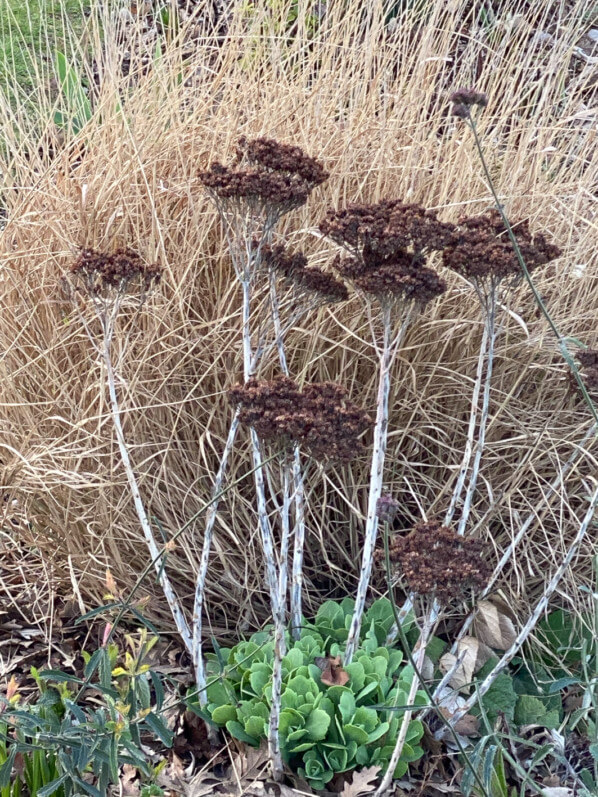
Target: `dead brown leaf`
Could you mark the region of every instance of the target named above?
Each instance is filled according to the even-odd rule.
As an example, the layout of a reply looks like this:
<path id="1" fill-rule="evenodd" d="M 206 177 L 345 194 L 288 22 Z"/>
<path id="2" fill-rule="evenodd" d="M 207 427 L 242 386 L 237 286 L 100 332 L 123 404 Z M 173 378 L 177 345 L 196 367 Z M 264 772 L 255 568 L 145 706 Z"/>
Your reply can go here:
<path id="1" fill-rule="evenodd" d="M 353 772 L 352 782 L 346 782 L 343 790 L 339 793 L 339 797 L 357 797 L 374 791 L 376 787 L 376 783 L 381 768 L 376 766 L 364 768 L 358 771 Z"/>
<path id="2" fill-rule="evenodd" d="M 517 634 L 511 619 L 492 602 L 483 600 L 478 603 L 474 622 L 475 636 L 483 643 L 491 648 L 499 650 L 508 650 L 516 639 Z"/>
<path id="3" fill-rule="evenodd" d="M 349 674 L 343 669 L 340 656 L 335 657 L 318 657 L 315 662 L 322 670 L 321 680 L 324 685 L 331 686 L 335 685 L 344 686 L 349 680 Z"/>

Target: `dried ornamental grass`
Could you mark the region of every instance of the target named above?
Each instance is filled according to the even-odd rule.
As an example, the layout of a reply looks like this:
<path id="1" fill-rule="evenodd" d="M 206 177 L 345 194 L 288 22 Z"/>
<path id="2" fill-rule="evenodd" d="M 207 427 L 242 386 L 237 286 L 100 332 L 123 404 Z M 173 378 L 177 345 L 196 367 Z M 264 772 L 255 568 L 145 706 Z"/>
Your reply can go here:
<path id="1" fill-rule="evenodd" d="M 573 46 L 584 30 L 582 0 L 569 8 L 539 3 L 521 6 L 521 26 L 490 46 L 483 28 L 471 33 L 471 2 L 460 0 L 449 7 L 439 4 L 414 28 L 410 15 L 399 18 L 391 37 L 373 8 L 361 38 L 354 36 L 358 5 L 331 9 L 325 31 L 308 43 L 299 35 L 287 62 L 280 59 L 279 41 L 261 40 L 257 49 L 249 31 L 233 26 L 226 49 L 208 37 L 195 45 L 179 82 L 179 50 L 168 46 L 150 72 L 134 60 L 128 77 L 121 74 L 111 30 L 102 34 L 107 48 L 116 54 L 103 75 L 101 112 L 88 123 L 82 140 L 47 128 L 53 113 L 41 88 L 35 98 L 44 118 L 42 128 L 25 115 L 25 104 L 15 113 L 1 94 L 5 224 L 0 236 L 0 348 L 3 352 L 2 456 L 3 482 L 12 484 L 31 522 L 12 533 L 45 554 L 60 589 L 71 590 L 69 559 L 88 610 L 102 600 L 106 564 L 124 590 L 145 566 L 141 535 L 122 472 L 117 469 L 106 404 L 98 389 L 99 366 L 90 360 L 87 339 L 56 289 L 79 246 L 107 251 L 129 246 L 165 266 L 159 293 L 148 301 L 139 326 L 131 327 L 127 306 L 115 333 L 116 346 L 127 340 L 129 355 L 120 367 L 125 429 L 148 507 L 171 534 L 208 500 L 229 424 L 225 394 L 241 365 L 236 346 L 240 306 L 217 214 L 204 197 L 196 173 L 233 152 L 237 137 L 275 136 L 305 146 L 332 175 L 295 217 L 283 217 L 283 230 L 312 262 L 322 248 L 315 231 L 328 206 L 374 203 L 387 196 L 409 197 L 447 221 L 482 213 L 488 204 L 469 139 L 446 111 L 449 88 L 470 83 L 474 63 L 478 88 L 501 99 L 481 115 L 481 132 L 491 132 L 491 167 L 510 214 L 564 248 L 557 270 L 552 263 L 535 271 L 540 290 L 562 328 L 596 348 L 594 309 L 598 292 L 592 195 L 598 176 L 592 129 L 579 109 L 591 101 L 588 70 L 570 59 Z M 596 471 L 597 461 L 589 441 L 547 510 L 540 499 L 587 433 L 587 414 L 568 392 L 566 375 L 526 289 L 515 285 L 497 348 L 483 474 L 493 486 L 495 501 L 480 489 L 469 521 L 501 556 L 518 534 L 520 517 L 535 516 L 498 584 L 519 616 L 543 590 L 547 571 L 573 537 L 567 514 L 579 515 L 584 496 L 580 477 Z M 481 333 L 478 310 L 467 285 L 446 270 L 447 290 L 407 334 L 405 351 L 393 365 L 393 382 L 401 387 L 391 396 L 387 488 L 401 500 L 401 525 L 412 526 L 419 516 L 417 500 L 434 514 L 444 510 L 463 451 Z M 312 496 L 305 567 L 307 614 L 329 588 L 354 592 L 362 543 L 359 524 L 369 463 L 361 457 L 348 469 L 327 468 L 325 480 L 309 474 L 305 491 Z M 219 508 L 208 588 L 213 634 L 230 638 L 268 618 L 261 553 L 255 537 L 251 488 L 242 479 Z M 326 308 L 287 334 L 287 353 L 294 374 L 345 383 L 357 405 L 370 408 L 375 404 L 374 364 L 361 302 Z M 180 594 L 190 609 L 202 531 L 197 523 L 167 558 Z M 575 603 L 587 600 L 578 584 L 590 585 L 590 539 L 562 588 Z M 241 478 L 250 465 L 243 447 L 231 458 L 229 479 Z M 172 623 L 162 601 L 153 600 L 147 612 L 166 628 Z M 539 101 L 520 103 L 520 86 L 538 90 Z M 33 566 L 22 577 L 39 584 L 39 571 Z M 549 47 L 532 32 L 555 34 Z M 127 96 L 127 124 L 119 107 Z M 159 596 L 159 588 L 146 582 L 144 589 Z"/>

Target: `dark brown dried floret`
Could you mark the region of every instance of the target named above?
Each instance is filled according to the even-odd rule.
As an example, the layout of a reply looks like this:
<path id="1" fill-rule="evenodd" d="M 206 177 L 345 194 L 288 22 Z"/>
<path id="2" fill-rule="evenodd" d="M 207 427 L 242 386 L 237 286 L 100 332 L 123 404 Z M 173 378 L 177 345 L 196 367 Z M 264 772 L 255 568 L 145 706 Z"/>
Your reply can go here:
<path id="1" fill-rule="evenodd" d="M 442 249 L 451 239 L 454 228 L 452 224 L 441 222 L 434 212 L 415 204 L 405 204 L 398 200 L 385 200 L 373 205 L 351 204 L 341 211 L 329 211 L 319 226 L 323 234 L 350 250 L 356 256 L 361 257 L 365 250 L 384 258 L 394 255 L 400 250 L 413 253 L 421 253 Z"/>
<path id="2" fill-rule="evenodd" d="M 384 494 L 377 500 L 376 507 L 376 515 L 380 521 L 387 523 L 392 523 L 400 510 L 400 503 L 391 494 Z"/>
<path id="3" fill-rule="evenodd" d="M 212 164 L 208 170 L 200 173 L 199 178 L 207 189 L 217 198 L 224 200 L 244 200 L 252 202 L 257 205 L 256 210 L 265 209 L 269 206 L 274 206 L 279 216 L 306 203 L 311 189 L 303 179 L 294 174 L 279 173 L 266 171 L 255 168 L 233 169 L 216 162 Z"/>
<path id="4" fill-rule="evenodd" d="M 443 603 L 462 598 L 470 591 L 480 591 L 487 583 L 493 570 L 487 560 L 483 558 L 484 546 L 480 540 L 466 538 L 435 520 L 418 522 L 411 533 L 405 535 L 397 534 L 392 536 L 389 542 L 390 561 L 394 563 L 409 589 L 416 594 L 432 596 Z M 376 551 L 377 561 L 383 561 L 384 551 Z"/>
<path id="5" fill-rule="evenodd" d="M 111 254 L 101 252 L 91 249 L 84 249 L 72 265 L 70 270 L 72 275 L 80 279 L 88 292 L 92 295 L 100 295 L 111 289 L 115 289 L 122 292 L 130 292 L 133 286 L 143 292 L 161 280 L 162 268 L 157 264 L 146 264 L 137 253 L 129 249 L 120 249 Z"/>
<path id="6" fill-rule="evenodd" d="M 299 252 L 290 252 L 284 245 L 264 246 L 262 256 L 264 264 L 278 273 L 301 294 L 308 294 L 324 302 L 337 302 L 346 301 L 349 295 L 346 286 L 340 280 L 316 266 L 309 266 L 306 256 Z"/>
<path id="7" fill-rule="evenodd" d="M 241 200 L 250 204 L 253 211 L 268 214 L 276 218 L 304 204 L 312 190 L 329 176 L 315 159 L 308 156 L 298 147 L 282 144 L 274 140 L 262 138 L 251 140 L 241 137 L 237 146 L 235 163 L 231 166 L 226 166 L 218 162 L 212 163 L 208 170 L 200 172 L 199 178 L 217 202 L 226 203 L 221 209 L 231 210 L 230 204 Z"/>
<path id="8" fill-rule="evenodd" d="M 318 161 L 304 153 L 300 147 L 281 143 L 273 139 L 263 137 L 250 140 L 242 136 L 237 143 L 237 163 L 245 161 L 273 171 L 296 174 L 308 183 L 314 186 L 319 185 L 325 181 L 329 175 Z"/>
<path id="9" fill-rule="evenodd" d="M 300 390 L 294 381 L 287 377 L 280 377 L 272 381 L 260 382 L 254 379 L 229 391 L 230 400 L 241 407 L 240 414 L 241 421 L 252 426 L 261 438 L 283 446 L 296 443 L 317 460 L 351 461 L 365 449 L 361 437 L 372 424 L 371 418 L 364 411 L 346 399 L 346 391 L 339 385 L 332 383 L 313 383 Z"/>
<path id="10" fill-rule="evenodd" d="M 479 104 L 480 107 L 486 107 L 488 103 L 488 99 L 487 95 L 472 88 L 465 88 L 453 92 L 449 97 L 449 101 L 453 103 L 456 106 L 465 106 L 467 109 Z"/>
<path id="11" fill-rule="evenodd" d="M 497 210 L 493 209 L 481 215 L 470 217 L 461 217 L 452 242 L 443 249 L 443 265 L 461 274 L 473 282 L 481 282 L 489 278 L 499 281 L 508 278 L 520 278 L 521 268 L 516 254 L 501 216 Z M 512 225 L 513 230 L 528 270 L 533 270 L 560 256 L 561 252 L 555 245 L 549 243 L 542 233 L 532 237 L 527 220 Z"/>

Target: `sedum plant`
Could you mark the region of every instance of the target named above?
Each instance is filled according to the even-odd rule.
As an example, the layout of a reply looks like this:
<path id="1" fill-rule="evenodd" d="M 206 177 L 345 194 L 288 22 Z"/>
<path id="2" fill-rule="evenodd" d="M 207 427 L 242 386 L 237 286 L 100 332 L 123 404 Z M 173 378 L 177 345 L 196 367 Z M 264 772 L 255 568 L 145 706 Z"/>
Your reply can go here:
<path id="1" fill-rule="evenodd" d="M 282 661 L 282 691 L 279 723 L 280 745 L 283 761 L 316 789 L 323 789 L 335 775 L 366 766 L 388 767 L 402 722 L 414 678 L 413 667 L 404 663 L 402 650 L 384 645 L 393 617 L 390 602 L 384 599 L 375 602 L 366 613 L 362 638 L 351 663 L 343 667 L 341 660 L 356 602 L 346 599 L 340 603 L 328 601 L 321 606 L 313 622 L 305 624 L 298 640 L 287 639 L 287 652 Z M 207 671 L 209 677 L 207 711 L 212 722 L 227 729 L 230 735 L 247 744 L 258 747 L 267 736 L 271 708 L 274 644 L 267 628 L 228 650 L 222 650 L 208 656 Z M 424 754 L 419 742 L 423 734 L 423 725 L 417 720 L 411 720 L 401 756 L 394 769 L 393 777 L 401 777 L 407 772 L 409 763 L 418 760 Z M 413 701 L 416 706 L 427 705 L 425 693 L 418 690 Z"/>

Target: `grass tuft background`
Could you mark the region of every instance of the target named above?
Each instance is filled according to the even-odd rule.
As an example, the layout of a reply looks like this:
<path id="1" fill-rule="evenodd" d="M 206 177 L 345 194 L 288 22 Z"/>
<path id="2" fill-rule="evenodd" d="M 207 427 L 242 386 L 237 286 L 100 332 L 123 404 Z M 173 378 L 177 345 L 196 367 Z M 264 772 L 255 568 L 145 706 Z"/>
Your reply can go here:
<path id="1" fill-rule="evenodd" d="M 491 205 L 468 130 L 450 117 L 447 96 L 453 88 L 473 84 L 491 98 L 479 124 L 493 175 L 512 218 L 530 218 L 531 229 L 548 233 L 565 255 L 537 275 L 540 291 L 563 331 L 595 346 L 597 297 L 596 188 L 595 66 L 576 61 L 575 44 L 588 28 L 586 3 L 497 3 L 491 16 L 468 0 L 399 4 L 391 16 L 381 3 L 341 0 L 314 24 L 306 2 L 242 5 L 212 34 L 199 11 L 164 35 L 113 4 L 92 8 L 79 40 L 69 17 L 64 48 L 93 104 L 93 117 L 79 133 L 56 123 L 56 110 L 69 114 L 69 100 L 57 87 L 52 58 L 35 61 L 26 103 L 15 110 L 12 91 L 33 40 L 21 39 L 9 79 L 0 86 L 1 192 L 7 222 L 0 236 L 0 474 L 13 521 L 4 535 L 3 584 L 9 596 L 26 584 L 33 615 L 41 617 L 53 600 L 75 598 L 89 610 L 102 598 L 107 566 L 124 592 L 148 560 L 113 438 L 101 371 L 75 310 L 61 291 L 61 278 L 79 247 L 131 246 L 166 267 L 165 280 L 140 314 L 124 312 L 115 345 L 125 429 L 149 511 L 170 535 L 207 500 L 230 416 L 224 392 L 241 374 L 238 294 L 214 210 L 203 194 L 196 172 L 213 158 L 226 159 L 240 134 L 275 136 L 321 158 L 332 176 L 303 209 L 282 224 L 286 238 L 324 265 L 334 254 L 316 232 L 326 207 L 396 196 L 433 207 L 448 221 Z M 502 310 L 487 445 L 470 530 L 489 540 L 497 558 L 590 425 L 589 413 L 569 393 L 565 366 L 527 290 L 521 286 Z M 473 292 L 453 275 L 449 291 L 412 326 L 395 368 L 386 485 L 403 503 L 402 528 L 446 510 L 464 442 L 482 323 Z M 308 609 L 322 597 L 355 591 L 358 575 L 368 468 L 366 458 L 350 469 L 308 467 Z M 261 623 L 267 615 L 250 477 L 221 503 L 209 589 L 210 632 L 226 636 Z M 368 409 L 375 405 L 375 365 L 364 308 L 354 301 L 310 316 L 289 335 L 289 364 L 297 379 L 337 379 Z M 524 615 L 573 538 L 587 493 L 585 477 L 596 473 L 596 452 L 588 451 L 567 479 L 567 488 L 538 518 L 500 583 L 501 594 L 515 615 Z M 181 598 L 190 606 L 202 532 L 199 521 L 167 560 Z M 589 542 L 557 600 L 571 609 L 588 599 L 579 588 L 592 582 Z M 243 444 L 232 461 L 231 479 L 251 468 Z M 168 628 L 168 607 L 158 599 L 148 606 L 150 616 Z"/>

